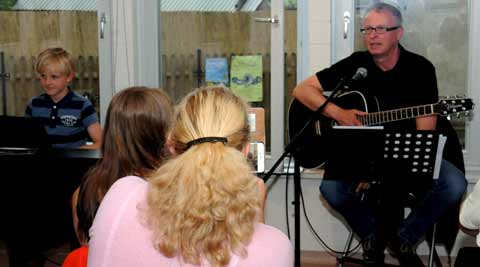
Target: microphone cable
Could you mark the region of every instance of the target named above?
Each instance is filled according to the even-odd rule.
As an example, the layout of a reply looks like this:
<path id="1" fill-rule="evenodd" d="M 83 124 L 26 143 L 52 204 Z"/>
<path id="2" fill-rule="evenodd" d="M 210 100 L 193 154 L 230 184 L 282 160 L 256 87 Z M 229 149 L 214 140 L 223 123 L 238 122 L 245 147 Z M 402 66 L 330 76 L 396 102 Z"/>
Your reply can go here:
<path id="1" fill-rule="evenodd" d="M 288 210 L 289 205 L 288 200 L 288 195 L 289 181 L 290 171 L 289 173 L 291 162 L 293 157 L 290 156 L 288 161 L 287 168 L 285 184 L 285 213 L 286 217 L 287 235 L 290 240 L 291 238 L 290 234 L 289 217 L 289 208 Z"/>
<path id="2" fill-rule="evenodd" d="M 306 211 L 305 203 L 301 181 L 299 181 L 300 183 L 299 187 L 300 191 L 300 202 L 302 202 L 297 204 L 302 206 L 302 210 L 306 221 L 310 229 L 321 246 L 325 248 L 327 253 L 335 257 L 340 255 L 344 255 L 347 257 L 352 254 L 358 251 L 361 245 L 361 242 L 358 242 L 353 248 L 346 251 L 342 251 L 336 250 L 332 248 L 322 239 L 313 226 L 308 216 L 307 209 Z M 289 221 L 288 212 L 288 193 L 289 177 L 292 173 L 288 171 L 286 173 L 285 202 L 286 210 L 286 219 L 288 238 L 290 239 Z M 287 170 L 290 170 L 292 157 L 289 157 L 288 165 L 287 166 Z M 301 216 L 299 214 L 294 216 Z"/>

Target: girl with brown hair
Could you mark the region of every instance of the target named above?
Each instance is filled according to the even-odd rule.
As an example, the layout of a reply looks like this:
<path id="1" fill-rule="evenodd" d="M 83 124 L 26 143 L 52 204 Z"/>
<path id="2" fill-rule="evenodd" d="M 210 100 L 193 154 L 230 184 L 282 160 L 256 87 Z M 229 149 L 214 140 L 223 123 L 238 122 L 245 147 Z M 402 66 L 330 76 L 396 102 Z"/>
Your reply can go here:
<path id="1" fill-rule="evenodd" d="M 101 201 L 109 189 L 119 178 L 129 175 L 134 175 L 146 177 L 168 158 L 169 153 L 165 145 L 168 133 L 170 129 L 173 116 L 173 109 L 170 99 L 162 90 L 143 87 L 130 87 L 116 94 L 113 98 L 108 108 L 101 146 L 102 157 L 94 167 L 89 170 L 80 186 L 75 192 L 72 198 L 72 210 L 74 221 L 74 226 L 79 240 L 82 245 L 86 245 L 89 239 L 89 230 Z"/>

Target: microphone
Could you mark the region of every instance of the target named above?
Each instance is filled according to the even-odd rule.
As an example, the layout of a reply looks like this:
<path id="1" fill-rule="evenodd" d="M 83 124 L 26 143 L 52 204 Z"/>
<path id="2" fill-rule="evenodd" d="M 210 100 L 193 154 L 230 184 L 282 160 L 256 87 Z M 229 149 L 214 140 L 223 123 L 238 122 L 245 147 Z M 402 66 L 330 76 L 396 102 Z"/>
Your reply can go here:
<path id="1" fill-rule="evenodd" d="M 367 76 L 367 69 L 363 67 L 359 67 L 354 75 L 349 79 L 348 80 L 343 77 L 336 86 L 331 95 L 333 99 L 334 98 L 335 98 L 340 94 L 346 91 L 350 90 L 349 86 L 353 84 L 351 83 L 359 79 L 364 78 Z"/>
<path id="2" fill-rule="evenodd" d="M 359 68 L 358 68 L 355 74 L 350 80 L 351 81 L 355 81 L 361 78 L 365 78 L 366 77 L 368 72 L 366 71 L 368 70 L 362 67 L 361 67 Z"/>

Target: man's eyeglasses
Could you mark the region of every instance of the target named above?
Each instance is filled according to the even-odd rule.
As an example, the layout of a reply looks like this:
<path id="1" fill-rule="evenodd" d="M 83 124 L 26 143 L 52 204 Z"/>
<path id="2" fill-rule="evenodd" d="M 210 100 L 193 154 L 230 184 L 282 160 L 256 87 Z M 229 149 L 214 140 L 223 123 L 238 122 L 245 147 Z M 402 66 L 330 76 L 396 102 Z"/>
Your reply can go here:
<path id="1" fill-rule="evenodd" d="M 383 26 L 371 27 L 370 26 L 365 28 L 360 29 L 360 32 L 365 35 L 366 34 L 370 34 L 374 31 L 378 34 L 383 34 L 387 32 L 395 30 L 399 28 L 400 28 L 400 26 L 388 27 Z"/>

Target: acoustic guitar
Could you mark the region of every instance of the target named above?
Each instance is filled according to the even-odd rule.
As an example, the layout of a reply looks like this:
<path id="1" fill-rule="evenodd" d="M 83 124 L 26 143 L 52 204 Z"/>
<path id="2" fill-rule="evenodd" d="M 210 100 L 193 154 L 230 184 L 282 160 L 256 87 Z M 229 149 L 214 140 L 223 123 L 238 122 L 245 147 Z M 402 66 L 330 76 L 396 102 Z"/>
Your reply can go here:
<path id="1" fill-rule="evenodd" d="M 466 98 L 448 98 L 442 99 L 436 103 L 384 111 L 380 110 L 378 100 L 374 97 L 367 97 L 360 92 L 356 91 L 352 91 L 341 95 L 332 102 L 343 108 L 362 110 L 369 113 L 358 117 L 359 121 L 365 126 L 375 126 L 390 122 L 403 120 L 432 115 L 435 114 L 443 116 L 447 116 L 452 114 L 463 115 L 467 115 L 474 105 L 472 99 Z M 322 154 L 322 147 L 325 147 L 325 134 L 336 124 L 334 120 L 318 114 L 308 108 L 298 101 L 294 99 L 291 104 L 289 110 L 289 139 L 295 137 L 312 117 L 312 122 L 305 129 L 296 144 L 295 157 L 299 165 L 305 168 L 315 168 L 320 166 L 325 162 L 326 158 L 325 154 Z"/>

